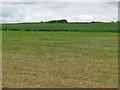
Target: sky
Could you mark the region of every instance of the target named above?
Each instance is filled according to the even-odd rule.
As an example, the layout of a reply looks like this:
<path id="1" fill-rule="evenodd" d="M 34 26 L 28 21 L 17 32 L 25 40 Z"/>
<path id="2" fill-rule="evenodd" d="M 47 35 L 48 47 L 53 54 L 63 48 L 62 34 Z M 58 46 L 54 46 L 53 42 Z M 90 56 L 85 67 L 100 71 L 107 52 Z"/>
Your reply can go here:
<path id="1" fill-rule="evenodd" d="M 27 22 L 37 22 L 53 20 L 66 19 L 67 19 L 68 22 L 84 22 L 99 21 L 106 22 L 117 21 L 118 19 L 118 0 L 114 0 L 114 3 L 113 0 L 89 0 L 89 3 L 88 0 L 84 0 L 84 3 L 83 0 L 64 0 L 52 0 L 51 2 L 47 0 L 37 1 L 39 0 L 9 0 L 9 3 L 8 0 L 2 0 L 0 4 L 0 8 L 2 8 L 2 10 L 0 14 L 0 23 L 10 23 Z"/>

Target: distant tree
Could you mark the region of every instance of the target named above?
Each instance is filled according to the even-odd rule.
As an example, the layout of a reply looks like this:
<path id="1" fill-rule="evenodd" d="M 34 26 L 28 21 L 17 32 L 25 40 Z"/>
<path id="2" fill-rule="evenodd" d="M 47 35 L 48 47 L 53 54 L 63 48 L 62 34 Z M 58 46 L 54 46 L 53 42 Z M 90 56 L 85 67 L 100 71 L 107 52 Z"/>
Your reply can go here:
<path id="1" fill-rule="evenodd" d="M 61 19 L 63 20 L 54 20 L 48 21 L 45 23 L 68 23 L 66 19 Z"/>
<path id="2" fill-rule="evenodd" d="M 68 23 L 66 19 L 63 19 L 59 21 L 62 23 Z"/>
<path id="3" fill-rule="evenodd" d="M 91 23 L 103 23 L 100 21 L 91 21 Z"/>
<path id="4" fill-rule="evenodd" d="M 120 22 L 119 20 L 115 22 Z"/>

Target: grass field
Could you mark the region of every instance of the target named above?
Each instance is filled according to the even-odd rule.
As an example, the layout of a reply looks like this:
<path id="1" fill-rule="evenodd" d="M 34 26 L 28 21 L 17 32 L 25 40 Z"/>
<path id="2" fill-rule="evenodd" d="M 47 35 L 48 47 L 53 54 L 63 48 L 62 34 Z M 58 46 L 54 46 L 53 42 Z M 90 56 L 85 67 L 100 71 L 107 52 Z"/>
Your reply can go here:
<path id="1" fill-rule="evenodd" d="M 4 30 L 18 30 L 22 31 L 20 30 L 26 31 L 24 30 L 29 31 L 74 31 L 89 32 L 117 32 L 118 30 L 118 23 L 32 23 L 24 24 L 26 23 L 23 23 L 19 24 L 3 24 L 2 27 Z"/>
<path id="2" fill-rule="evenodd" d="M 117 88 L 118 84 L 118 33 L 104 32 L 50 32 L 38 32 L 30 31 L 32 32 L 22 31 L 3 31 L 3 39 L 2 37 L 3 43 L 3 66 L 2 64 L 3 72 L 3 87 L 10 88 L 43 88 L 96 88 L 94 87 L 101 88 Z"/>

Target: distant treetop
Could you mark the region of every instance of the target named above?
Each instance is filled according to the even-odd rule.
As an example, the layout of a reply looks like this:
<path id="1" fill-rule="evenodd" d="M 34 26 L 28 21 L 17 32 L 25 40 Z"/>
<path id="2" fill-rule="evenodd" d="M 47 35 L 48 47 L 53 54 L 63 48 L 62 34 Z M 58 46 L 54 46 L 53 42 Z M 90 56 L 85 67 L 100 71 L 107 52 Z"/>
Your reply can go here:
<path id="1" fill-rule="evenodd" d="M 68 23 L 66 19 L 61 19 L 63 20 L 54 20 L 48 21 L 45 23 Z"/>

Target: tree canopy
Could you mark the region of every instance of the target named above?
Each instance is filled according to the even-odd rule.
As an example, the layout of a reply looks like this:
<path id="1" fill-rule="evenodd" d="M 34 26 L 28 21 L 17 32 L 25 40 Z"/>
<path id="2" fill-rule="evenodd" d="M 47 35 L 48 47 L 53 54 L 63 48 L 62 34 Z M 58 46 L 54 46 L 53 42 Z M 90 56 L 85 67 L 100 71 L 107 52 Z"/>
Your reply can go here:
<path id="1" fill-rule="evenodd" d="M 48 21 L 45 23 L 68 23 L 66 19 L 61 19 L 63 20 L 54 20 Z"/>

